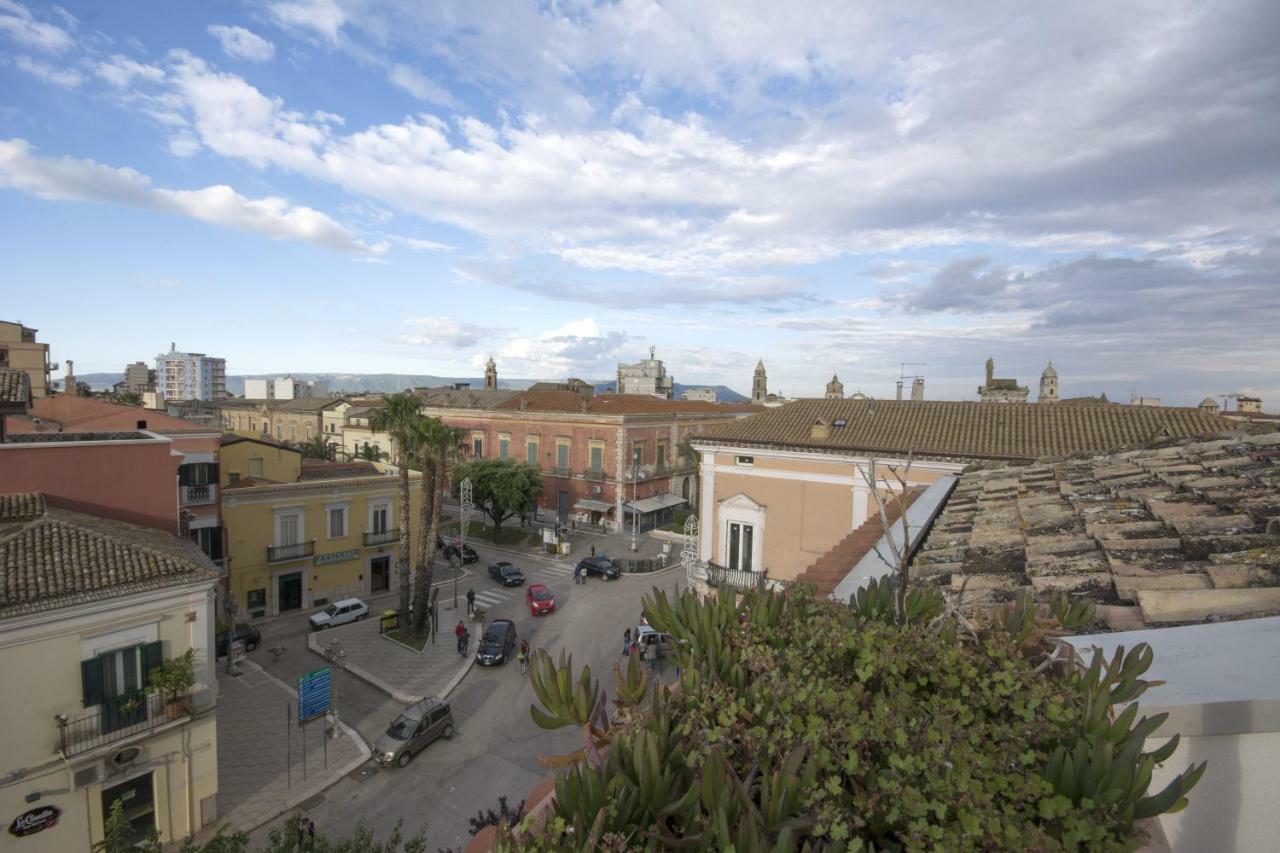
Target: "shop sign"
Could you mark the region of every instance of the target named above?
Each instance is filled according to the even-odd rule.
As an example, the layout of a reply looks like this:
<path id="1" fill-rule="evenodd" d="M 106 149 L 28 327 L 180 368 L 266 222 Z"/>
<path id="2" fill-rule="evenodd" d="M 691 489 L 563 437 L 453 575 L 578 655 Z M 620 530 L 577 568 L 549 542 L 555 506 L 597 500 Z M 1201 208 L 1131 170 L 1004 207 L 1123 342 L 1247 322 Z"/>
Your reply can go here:
<path id="1" fill-rule="evenodd" d="M 359 552 L 357 549 L 356 549 L 317 555 L 314 558 L 315 565 L 319 566 L 348 561 L 358 558 Z"/>
<path id="2" fill-rule="evenodd" d="M 15 818 L 9 828 L 10 834 L 20 837 L 32 835 L 56 825 L 62 810 L 53 804 L 32 809 Z"/>

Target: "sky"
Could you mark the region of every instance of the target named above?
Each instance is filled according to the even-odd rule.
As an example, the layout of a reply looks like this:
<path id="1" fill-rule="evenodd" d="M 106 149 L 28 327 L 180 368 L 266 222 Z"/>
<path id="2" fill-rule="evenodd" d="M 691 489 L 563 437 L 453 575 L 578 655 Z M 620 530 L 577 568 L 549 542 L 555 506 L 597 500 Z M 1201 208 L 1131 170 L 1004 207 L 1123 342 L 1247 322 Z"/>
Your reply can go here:
<path id="1" fill-rule="evenodd" d="M 888 397 L 900 373 L 924 375 L 928 399 L 975 399 L 985 359 L 1032 388 L 1051 359 L 1066 396 L 1139 394 L 1182 405 L 1233 392 L 1262 396 L 1267 410 L 1280 410 L 1280 25 L 1272 0 L 1197 2 L 755 2 L 438 2 L 315 0 L 35 4 L 0 0 L 0 245 L 5 259 L 0 317 L 37 327 L 56 360 L 75 359 L 77 373 L 117 370 L 169 347 L 226 357 L 230 374 L 296 371 L 478 375 L 491 354 L 502 377 L 606 379 L 654 346 L 677 382 L 748 389 L 756 359 L 765 360 L 771 392 L 812 397 L 836 372 L 847 390 Z"/>

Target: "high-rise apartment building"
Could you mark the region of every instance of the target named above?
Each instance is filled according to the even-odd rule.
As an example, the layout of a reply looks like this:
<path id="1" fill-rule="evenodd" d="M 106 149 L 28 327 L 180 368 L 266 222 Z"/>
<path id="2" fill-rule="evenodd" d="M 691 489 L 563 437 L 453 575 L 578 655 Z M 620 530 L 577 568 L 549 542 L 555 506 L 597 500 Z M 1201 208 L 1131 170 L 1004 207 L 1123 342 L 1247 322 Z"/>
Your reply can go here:
<path id="1" fill-rule="evenodd" d="M 331 397 L 328 382 L 321 380 L 308 381 L 297 379 L 291 376 L 274 379 L 245 379 L 244 395 L 247 400 L 286 400 L 320 398 L 327 398 Z"/>
<path id="2" fill-rule="evenodd" d="M 51 370 L 56 369 L 58 365 L 52 365 L 49 360 L 49 344 L 36 342 L 36 330 L 15 322 L 0 321 L 0 370 L 10 369 L 23 371 L 28 374 L 31 396 L 36 399 L 48 395 L 51 385 L 49 379 Z"/>
<path id="3" fill-rule="evenodd" d="M 123 386 L 126 391 L 140 395 L 144 393 L 155 389 L 156 381 L 156 371 L 143 362 L 139 361 L 127 365 L 124 372 Z"/>
<path id="4" fill-rule="evenodd" d="M 174 343 L 169 351 L 156 356 L 156 388 L 158 397 L 162 400 L 216 400 L 227 397 L 225 359 L 213 358 L 201 353 L 178 352 Z"/>

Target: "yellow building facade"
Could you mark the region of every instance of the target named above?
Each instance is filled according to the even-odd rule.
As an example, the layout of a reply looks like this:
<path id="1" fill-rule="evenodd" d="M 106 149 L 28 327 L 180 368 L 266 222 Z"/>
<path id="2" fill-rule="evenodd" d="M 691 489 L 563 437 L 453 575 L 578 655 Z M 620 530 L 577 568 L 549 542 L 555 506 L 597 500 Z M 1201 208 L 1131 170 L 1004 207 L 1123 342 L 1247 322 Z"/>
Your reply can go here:
<path id="1" fill-rule="evenodd" d="M 31 394 L 34 399 L 47 396 L 49 392 L 49 378 L 52 367 L 49 358 L 49 344 L 36 342 L 36 330 L 14 322 L 0 321 L 0 369 L 22 370 L 29 375 Z"/>
<path id="2" fill-rule="evenodd" d="M 397 569 L 401 496 L 398 476 L 388 467 L 386 473 L 343 476 L 341 466 L 309 465 L 305 473 L 298 451 L 248 438 L 223 443 L 221 468 L 223 522 L 227 532 L 227 567 L 230 591 L 248 618 L 254 619 L 321 606 L 346 597 L 366 598 L 398 590 Z M 410 472 L 410 536 L 412 561 L 421 502 L 421 475 Z"/>
<path id="3" fill-rule="evenodd" d="M 137 838 L 154 829 L 167 846 L 217 821 L 218 791 L 216 709 L 218 692 L 214 665 L 215 572 L 194 546 L 161 532 L 52 509 L 31 517 L 28 528 L 2 540 L 0 554 L 6 570 L 36 573 L 44 580 L 9 598 L 0 615 L 0 711 L 4 724 L 0 739 L 0 817 L 9 829 L 0 848 L 34 852 L 86 851 L 103 837 L 104 817 L 113 802 L 121 801 Z M 147 672 L 162 661 L 182 656 L 193 649 L 195 684 L 189 694 L 172 701 L 147 690 Z M 80 545 L 78 555 L 48 560 L 19 543 L 67 541 L 70 536 Z M 94 565 L 78 556 L 92 553 Z"/>

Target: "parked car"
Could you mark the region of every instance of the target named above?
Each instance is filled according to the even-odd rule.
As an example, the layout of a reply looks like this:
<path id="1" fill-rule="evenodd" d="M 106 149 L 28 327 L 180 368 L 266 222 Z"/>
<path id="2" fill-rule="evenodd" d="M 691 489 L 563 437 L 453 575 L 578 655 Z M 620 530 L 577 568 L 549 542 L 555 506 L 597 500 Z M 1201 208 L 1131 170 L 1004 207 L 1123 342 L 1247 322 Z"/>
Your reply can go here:
<path id="1" fill-rule="evenodd" d="M 525 598 L 530 610 L 531 615 L 535 616 L 555 612 L 555 602 L 554 597 L 546 585 L 538 583 L 530 585 L 527 589 Z"/>
<path id="2" fill-rule="evenodd" d="M 216 657 L 223 657 L 227 655 L 230 643 L 238 640 L 243 642 L 246 653 L 253 651 L 261 643 L 261 633 L 257 628 L 248 624 L 242 623 L 234 626 L 234 630 L 225 630 L 218 633 L 216 637 Z"/>
<path id="3" fill-rule="evenodd" d="M 450 739 L 455 731 L 450 705 L 436 698 L 428 698 L 408 707 L 393 721 L 384 734 L 378 737 L 373 746 L 373 755 L 378 764 L 385 766 L 405 767 L 416 754 L 438 739 Z"/>
<path id="4" fill-rule="evenodd" d="M 478 646 L 477 657 L 477 662 L 482 665 L 503 665 L 514 651 L 517 637 L 514 623 L 509 620 L 495 620 L 487 626 Z"/>
<path id="5" fill-rule="evenodd" d="M 312 630 L 320 630 L 354 622 L 366 618 L 369 611 L 368 606 L 358 598 L 351 598 L 338 601 L 329 605 L 322 611 L 311 616 L 309 620 Z"/>
<path id="6" fill-rule="evenodd" d="M 658 654 L 665 657 L 674 651 L 674 641 L 669 634 L 657 631 L 646 623 L 637 627 L 635 637 L 635 642 L 638 650 L 642 652 L 645 648 L 656 643 L 658 647 Z"/>
<path id="7" fill-rule="evenodd" d="M 586 576 L 596 574 L 607 580 L 617 579 L 621 574 L 620 569 L 606 557 L 598 556 L 585 558 L 577 564 L 578 569 Z"/>
<path id="8" fill-rule="evenodd" d="M 447 560 L 458 556 L 462 564 L 469 564 L 478 562 L 478 555 L 474 549 L 468 545 L 459 546 L 457 542 L 449 542 L 444 544 L 443 555 Z"/>
<path id="9" fill-rule="evenodd" d="M 519 586 L 524 584 L 526 579 L 521 570 L 508 561 L 501 561 L 490 565 L 488 569 L 490 577 L 506 586 Z"/>

